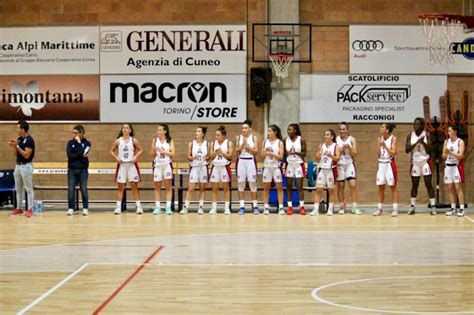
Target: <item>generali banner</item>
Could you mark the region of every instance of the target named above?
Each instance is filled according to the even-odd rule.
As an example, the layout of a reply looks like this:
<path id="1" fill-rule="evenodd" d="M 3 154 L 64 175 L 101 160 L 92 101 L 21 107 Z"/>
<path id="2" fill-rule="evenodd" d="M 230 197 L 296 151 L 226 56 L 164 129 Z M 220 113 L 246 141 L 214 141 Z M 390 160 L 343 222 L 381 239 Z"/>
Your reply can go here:
<path id="1" fill-rule="evenodd" d="M 100 112 L 101 122 L 146 122 L 187 123 L 204 122 L 213 123 L 242 121 L 246 119 L 246 103 L 247 99 L 246 92 L 246 74 L 220 75 L 192 75 L 101 75 L 101 103 Z"/>
<path id="2" fill-rule="evenodd" d="M 188 73 L 203 74 L 246 74 L 247 50 L 247 42 L 246 25 L 151 25 L 147 26 L 100 26 L 101 74 L 147 74 L 151 73 L 160 74 L 184 74 Z"/>
<path id="3" fill-rule="evenodd" d="M 0 76 L 0 121 L 17 121 L 21 119 L 25 119 L 29 121 L 98 121 L 100 117 L 99 114 L 99 75 L 93 75 L 61 76 L 35 75 L 30 75 L 26 76 Z"/>
<path id="4" fill-rule="evenodd" d="M 452 74 L 457 73 L 474 74 L 474 33 L 463 33 L 462 27 L 458 28 L 451 48 L 455 62 L 441 65 L 430 63 L 428 45 L 421 26 L 395 25 L 350 25 L 349 43 L 350 73 L 374 73 L 419 74 Z"/>
<path id="5" fill-rule="evenodd" d="M 17 75 L 22 74 L 26 75 L 37 74 L 99 74 L 99 26 L 92 26 L 90 27 L 16 27 L 0 28 L 0 75 Z"/>
<path id="6" fill-rule="evenodd" d="M 339 122 L 343 121 L 364 123 L 385 122 L 410 123 L 417 117 L 423 117 L 423 99 L 426 95 L 430 98 L 431 114 L 439 117 L 439 97 L 443 95 L 447 88 L 447 75 L 408 75 L 386 74 L 350 75 L 309 74 L 300 76 L 300 122 L 305 123 L 316 123 Z"/>

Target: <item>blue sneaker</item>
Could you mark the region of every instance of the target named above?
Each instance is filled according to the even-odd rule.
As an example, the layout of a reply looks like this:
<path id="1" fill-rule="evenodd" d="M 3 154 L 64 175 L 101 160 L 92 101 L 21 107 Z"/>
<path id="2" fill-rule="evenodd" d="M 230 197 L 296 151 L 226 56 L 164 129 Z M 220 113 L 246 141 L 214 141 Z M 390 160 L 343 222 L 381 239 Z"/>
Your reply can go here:
<path id="1" fill-rule="evenodd" d="M 171 208 L 168 208 L 167 206 L 166 210 L 166 214 L 168 215 L 172 215 L 173 214 Z"/>
<path id="2" fill-rule="evenodd" d="M 240 215 L 244 215 L 245 213 L 245 208 L 243 207 L 242 206 L 239 210 L 238 214 Z"/>
<path id="3" fill-rule="evenodd" d="M 258 207 L 254 207 L 253 210 L 253 214 L 255 215 L 259 215 L 260 214 L 259 209 Z"/>
<path id="4" fill-rule="evenodd" d="M 153 213 L 153 215 L 160 215 L 161 213 L 161 209 L 158 205 L 158 207 L 155 207 Z"/>

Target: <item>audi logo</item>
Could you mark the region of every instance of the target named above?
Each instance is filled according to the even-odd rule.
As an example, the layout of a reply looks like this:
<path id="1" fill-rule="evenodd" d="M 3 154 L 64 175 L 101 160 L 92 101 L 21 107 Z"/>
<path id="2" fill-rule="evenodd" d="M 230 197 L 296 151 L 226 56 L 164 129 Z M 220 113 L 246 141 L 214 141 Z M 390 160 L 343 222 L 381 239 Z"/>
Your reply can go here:
<path id="1" fill-rule="evenodd" d="M 352 44 L 352 46 L 353 50 L 358 51 L 381 51 L 384 47 L 384 43 L 380 40 L 355 40 Z"/>

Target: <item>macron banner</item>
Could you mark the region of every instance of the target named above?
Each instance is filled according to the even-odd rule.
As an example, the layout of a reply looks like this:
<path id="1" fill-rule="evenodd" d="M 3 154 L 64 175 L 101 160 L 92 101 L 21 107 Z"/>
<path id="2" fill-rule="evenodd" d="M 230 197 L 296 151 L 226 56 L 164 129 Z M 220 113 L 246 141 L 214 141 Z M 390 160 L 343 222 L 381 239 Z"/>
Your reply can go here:
<path id="1" fill-rule="evenodd" d="M 462 28 L 458 29 L 451 47 L 454 59 L 453 64 L 443 65 L 430 63 L 428 45 L 421 26 L 395 25 L 350 25 L 349 46 L 350 74 L 363 73 L 421 74 L 448 74 L 461 73 L 470 74 L 474 73 L 474 33 L 463 34 Z"/>
<path id="2" fill-rule="evenodd" d="M 343 121 L 364 123 L 385 122 L 410 123 L 417 117 L 423 117 L 423 96 L 429 96 L 431 106 L 431 115 L 439 116 L 439 97 L 443 95 L 447 88 L 447 77 L 442 75 L 403 75 L 386 74 L 358 75 L 305 74 L 300 76 L 300 122 L 305 123 L 318 123 L 339 122 Z"/>
<path id="3" fill-rule="evenodd" d="M 101 105 L 100 110 L 101 122 L 119 122 L 154 123 L 158 122 L 169 123 L 195 123 L 199 122 L 212 123 L 218 123 L 242 121 L 246 119 L 246 74 L 236 75 L 120 75 L 101 75 Z"/>
<path id="4" fill-rule="evenodd" d="M 77 27 L 12 27 L 0 28 L 0 75 L 58 74 L 99 74 L 99 26 L 84 27 Z"/>
<path id="5" fill-rule="evenodd" d="M 159 74 L 183 74 L 187 73 L 204 74 L 245 74 L 247 69 L 247 42 L 246 25 L 164 25 L 134 26 L 100 26 L 101 74 L 148 74 L 152 73 Z"/>

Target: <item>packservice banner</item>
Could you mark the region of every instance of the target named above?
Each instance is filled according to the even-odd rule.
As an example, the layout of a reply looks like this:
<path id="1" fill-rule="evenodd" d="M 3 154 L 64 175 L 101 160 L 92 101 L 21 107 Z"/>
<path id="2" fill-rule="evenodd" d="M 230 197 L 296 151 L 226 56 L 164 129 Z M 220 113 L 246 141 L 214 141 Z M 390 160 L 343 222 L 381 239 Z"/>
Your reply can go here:
<path id="1" fill-rule="evenodd" d="M 423 99 L 426 95 L 430 98 L 431 116 L 439 116 L 439 98 L 444 95 L 447 88 L 447 75 L 408 75 L 384 74 L 356 75 L 308 74 L 302 74 L 300 78 L 300 122 L 305 123 L 316 123 L 339 122 L 343 121 L 363 123 L 386 122 L 410 123 L 417 117 L 423 117 Z"/>

